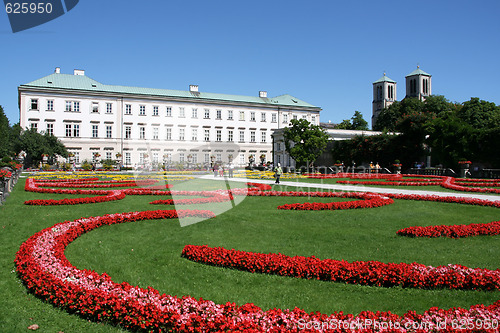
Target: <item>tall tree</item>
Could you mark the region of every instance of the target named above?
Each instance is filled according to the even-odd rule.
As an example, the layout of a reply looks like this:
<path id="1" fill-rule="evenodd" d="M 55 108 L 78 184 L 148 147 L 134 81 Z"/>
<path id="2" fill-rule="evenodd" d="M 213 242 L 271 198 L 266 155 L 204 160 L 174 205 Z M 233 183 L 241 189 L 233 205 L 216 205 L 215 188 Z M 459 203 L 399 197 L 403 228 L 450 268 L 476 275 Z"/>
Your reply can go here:
<path id="1" fill-rule="evenodd" d="M 6 156 L 10 157 L 12 152 L 10 135 L 11 131 L 8 118 L 5 114 L 3 109 L 1 105 L 0 108 L 0 159 Z"/>
<path id="2" fill-rule="evenodd" d="M 352 123 L 352 129 L 355 130 L 368 130 L 368 122 L 364 119 L 362 114 L 358 111 L 355 111 L 355 112 L 352 118 L 351 117 Z"/>
<path id="3" fill-rule="evenodd" d="M 298 165 L 304 165 L 309 162 L 310 163 L 315 161 L 323 152 L 327 145 L 329 137 L 327 133 L 323 129 L 316 125 L 313 125 L 305 119 L 298 120 L 294 119 L 290 122 L 291 126 L 284 129 L 284 135 L 286 151 L 296 161 Z"/>
<path id="4" fill-rule="evenodd" d="M 49 162 L 54 162 L 56 155 L 67 157 L 68 155 L 66 148 L 58 138 L 52 135 L 46 133 L 44 134 L 39 133 L 36 129 L 30 129 L 19 132 L 16 144 L 16 152 L 24 151 L 26 153 L 25 162 L 26 166 L 34 165 L 36 166 L 42 159 L 42 154 L 46 154 L 49 155 Z"/>

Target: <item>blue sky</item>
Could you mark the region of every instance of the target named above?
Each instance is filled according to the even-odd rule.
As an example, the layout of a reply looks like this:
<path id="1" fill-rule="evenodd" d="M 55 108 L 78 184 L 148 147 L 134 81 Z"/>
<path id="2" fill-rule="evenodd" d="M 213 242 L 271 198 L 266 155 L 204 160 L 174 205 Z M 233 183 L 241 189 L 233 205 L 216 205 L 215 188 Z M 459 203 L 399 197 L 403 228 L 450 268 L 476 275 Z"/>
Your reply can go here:
<path id="1" fill-rule="evenodd" d="M 0 69 L 0 101 L 12 125 L 19 121 L 17 86 L 53 73 L 55 67 L 61 67 L 62 73 L 72 73 L 74 69 L 85 69 L 88 76 L 102 83 L 147 87 L 187 90 L 189 84 L 199 84 L 200 91 L 244 95 L 257 95 L 259 90 L 267 90 L 270 97 L 287 93 L 322 108 L 321 121 L 340 122 L 351 117 L 358 109 L 367 121 L 371 120 L 372 83 L 385 73 L 398 83 L 397 100 L 404 98 L 404 77 L 418 66 L 433 76 L 433 94 L 443 95 L 451 101 L 464 102 L 474 96 L 500 105 L 500 0 L 476 1 L 333 1 L 323 0 L 299 1 L 287 0 L 220 1 L 108 0 L 80 0 L 79 4 L 68 13 L 48 23 L 22 32 L 12 33 L 6 12 L 0 13 L 1 64 Z"/>

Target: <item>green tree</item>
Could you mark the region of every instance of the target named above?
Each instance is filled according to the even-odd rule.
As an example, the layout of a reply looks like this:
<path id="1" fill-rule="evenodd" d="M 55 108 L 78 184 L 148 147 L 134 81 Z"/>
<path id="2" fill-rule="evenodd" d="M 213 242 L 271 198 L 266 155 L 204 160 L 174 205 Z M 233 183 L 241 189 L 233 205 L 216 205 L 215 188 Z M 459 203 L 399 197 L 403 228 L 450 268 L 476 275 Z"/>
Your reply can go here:
<path id="1" fill-rule="evenodd" d="M 349 119 L 345 119 L 340 123 L 335 126 L 336 129 L 341 129 L 350 130 L 352 129 L 352 125 L 350 120 Z"/>
<path id="2" fill-rule="evenodd" d="M 23 150 L 26 154 L 25 161 L 25 166 L 36 166 L 42 159 L 42 154 L 49 154 L 49 163 L 54 163 L 56 155 L 67 157 L 68 155 L 66 148 L 58 138 L 52 135 L 46 133 L 44 134 L 39 133 L 36 129 L 28 129 L 20 132 L 15 144 L 18 153 Z"/>
<path id="3" fill-rule="evenodd" d="M 12 153 L 11 137 L 10 136 L 11 130 L 10 126 L 9 121 L 3 110 L 2 106 L 0 106 L 0 159 L 4 157 L 11 157 Z"/>
<path id="4" fill-rule="evenodd" d="M 352 118 L 351 117 L 352 123 L 352 128 L 350 129 L 357 130 L 368 130 L 368 122 L 364 119 L 362 114 L 358 111 L 355 111 L 355 112 Z"/>
<path id="5" fill-rule="evenodd" d="M 490 129 L 500 127 L 500 107 L 491 102 L 487 102 L 478 98 L 471 98 L 471 100 L 463 103 L 463 107 L 458 112 L 458 117 L 475 128 L 478 129 Z"/>
<path id="6" fill-rule="evenodd" d="M 290 122 L 291 126 L 284 129 L 284 133 L 285 145 L 287 153 L 296 161 L 298 165 L 304 165 L 315 161 L 323 152 L 327 145 L 329 137 L 323 129 L 316 125 L 313 125 L 305 119 L 298 120 L 294 119 Z"/>

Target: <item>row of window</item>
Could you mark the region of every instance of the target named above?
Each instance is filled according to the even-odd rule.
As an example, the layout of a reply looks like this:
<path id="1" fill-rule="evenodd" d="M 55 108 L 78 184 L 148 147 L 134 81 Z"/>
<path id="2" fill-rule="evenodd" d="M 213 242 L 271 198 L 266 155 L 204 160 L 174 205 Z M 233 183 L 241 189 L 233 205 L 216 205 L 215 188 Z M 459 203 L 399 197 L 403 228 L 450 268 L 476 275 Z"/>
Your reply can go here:
<path id="1" fill-rule="evenodd" d="M 191 128 L 190 135 L 190 141 L 199 141 L 200 137 L 204 142 L 211 142 L 211 129 L 205 129 L 201 132 L 196 128 Z M 223 131 L 220 129 L 215 129 L 215 141 L 220 142 L 225 141 L 230 142 L 234 142 L 236 133 L 234 130 L 230 129 L 225 132 L 223 138 Z M 146 138 L 146 126 L 139 126 L 139 139 L 145 139 L 160 140 L 159 127 L 153 127 L 151 137 Z M 172 133 L 172 128 L 166 126 L 163 140 L 170 141 L 174 140 Z M 188 140 L 186 130 L 183 128 L 179 128 L 177 140 L 182 141 Z M 132 139 L 132 126 L 125 126 L 124 137 L 126 139 Z M 260 143 L 267 143 L 267 130 L 260 130 Z M 245 130 L 239 130 L 239 142 L 245 142 L 246 140 Z M 257 131 L 250 131 L 250 142 L 257 142 L 256 135 Z"/>
<path id="2" fill-rule="evenodd" d="M 80 112 L 80 102 L 72 100 L 65 100 L 65 112 Z M 31 100 L 30 110 L 39 110 L 39 100 L 33 97 Z M 91 113 L 100 113 L 99 102 L 92 102 L 91 109 Z M 211 119 L 212 115 L 212 110 L 208 109 L 203 109 L 203 119 Z M 54 111 L 54 100 L 47 100 L 46 111 Z M 113 103 L 106 103 L 105 114 L 113 114 Z M 186 111 L 184 107 L 179 107 L 178 114 L 179 118 L 186 118 Z M 152 106 L 152 116 L 160 116 L 160 110 L 159 106 Z M 253 111 L 249 111 L 249 121 L 257 121 L 257 112 Z M 125 115 L 132 115 L 132 104 L 125 104 Z M 246 111 L 238 111 L 238 120 L 242 121 L 246 120 Z M 139 105 L 139 115 L 146 116 L 146 105 Z M 164 108 L 165 116 L 172 117 L 172 107 L 168 106 Z M 198 119 L 198 108 L 191 108 L 191 118 Z M 227 120 L 234 120 L 235 115 L 233 110 L 227 110 Z M 267 122 L 267 112 L 260 112 L 260 116 L 259 120 L 262 122 Z M 222 110 L 218 109 L 215 112 L 215 119 L 219 119 L 222 120 Z M 277 113 L 271 113 L 271 123 L 277 123 Z M 288 123 L 289 119 L 289 115 L 284 113 L 282 123 Z M 316 123 L 316 117 L 312 115 L 311 122 Z M 298 119 L 298 115 L 293 115 L 291 119 Z M 302 115 L 302 119 L 307 119 L 307 115 Z"/>
<path id="3" fill-rule="evenodd" d="M 182 152 L 178 154 L 178 162 L 186 162 L 195 164 L 199 163 L 203 163 L 207 164 L 212 162 L 212 155 L 215 157 L 214 161 L 219 162 L 223 161 L 221 153 L 216 153 L 215 155 L 208 153 L 203 153 L 200 159 L 198 158 L 200 154 L 192 152 L 187 154 Z M 151 157 L 145 152 L 139 152 L 139 164 L 144 164 L 149 162 L 154 163 L 163 163 L 161 162 L 169 163 L 173 162 L 172 153 L 166 153 L 161 156 L 159 152 L 152 152 Z M 124 152 L 124 157 L 123 161 L 125 165 L 132 165 L 132 152 Z M 77 164 L 81 163 L 80 151 L 70 151 L 73 155 L 72 161 Z M 112 151 L 106 151 L 102 157 L 102 159 L 108 159 L 106 160 L 116 159 L 116 154 L 114 157 Z M 240 153 L 238 159 L 240 164 L 242 165 L 246 164 L 245 153 Z"/>
<path id="4" fill-rule="evenodd" d="M 65 137 L 80 137 L 80 124 L 73 124 L 69 123 L 65 125 Z M 227 130 L 224 139 L 228 142 L 235 142 L 235 130 Z M 105 125 L 105 138 L 109 139 L 113 138 L 113 125 Z M 169 141 L 173 141 L 172 128 L 168 127 L 165 129 L 164 140 Z M 99 125 L 93 124 L 91 132 L 92 134 L 92 138 L 100 138 Z M 159 127 L 152 127 L 152 137 L 147 139 L 160 140 Z M 197 128 L 191 128 L 191 141 L 199 141 L 199 133 Z M 209 142 L 211 137 L 211 129 L 204 129 L 202 133 L 203 135 L 203 141 Z M 132 139 L 132 126 L 125 126 L 124 137 L 126 139 Z M 54 123 L 46 123 L 46 133 L 54 136 Z M 139 126 L 139 139 L 146 139 L 146 126 Z M 260 130 L 260 143 L 267 143 L 267 130 Z M 184 128 L 179 128 L 178 139 L 180 141 L 186 140 L 186 132 Z M 223 138 L 222 130 L 218 129 L 215 132 L 215 141 L 222 142 Z M 239 130 L 239 142 L 245 142 L 245 130 Z M 256 135 L 257 131 L 250 131 L 250 142 L 257 142 Z M 38 130 L 38 123 L 35 122 L 31 123 L 31 128 Z"/>

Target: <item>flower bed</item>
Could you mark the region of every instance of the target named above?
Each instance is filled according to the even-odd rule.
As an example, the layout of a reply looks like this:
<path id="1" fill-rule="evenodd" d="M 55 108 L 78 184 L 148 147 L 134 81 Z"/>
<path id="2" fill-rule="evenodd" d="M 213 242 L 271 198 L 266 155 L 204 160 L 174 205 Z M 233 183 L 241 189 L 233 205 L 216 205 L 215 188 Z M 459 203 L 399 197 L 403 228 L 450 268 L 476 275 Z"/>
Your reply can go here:
<path id="1" fill-rule="evenodd" d="M 424 227 L 420 226 L 415 226 L 399 230 L 397 234 L 402 236 L 417 237 L 424 237 L 433 238 L 440 237 L 459 238 L 482 235 L 500 235 L 500 220 L 488 223 L 473 223 L 466 225 L 444 225 L 428 226 Z"/>
<path id="2" fill-rule="evenodd" d="M 490 306 L 476 305 L 468 309 L 456 308 L 447 310 L 432 308 L 419 315 L 411 310 L 401 316 L 386 312 L 375 312 L 365 311 L 356 316 L 338 312 L 328 315 L 316 312 L 308 313 L 300 309 L 287 310 L 273 309 L 265 311 L 251 303 L 239 306 L 232 303 L 220 304 L 187 296 L 179 297 L 162 294 L 150 287 L 146 289 L 133 286 L 125 282 L 117 284 L 105 273 L 101 274 L 88 270 L 80 270 L 69 263 L 64 254 L 65 247 L 80 235 L 100 226 L 149 219 L 175 218 L 182 216 L 194 216 L 213 217 L 208 211 L 175 211 L 169 210 L 125 213 L 86 218 L 60 223 L 36 233 L 23 243 L 16 255 L 15 264 L 19 275 L 29 290 L 39 297 L 70 312 L 91 320 L 111 322 L 124 328 L 140 331 L 215 332 L 229 331 L 234 332 L 295 332 L 304 331 L 301 324 L 331 322 L 347 326 L 346 332 L 359 332 L 360 327 L 371 333 L 372 327 L 366 327 L 367 320 L 376 321 L 381 325 L 398 327 L 390 332 L 404 332 L 409 328 L 445 321 L 478 320 L 483 323 L 488 319 L 490 327 L 500 318 L 500 300 Z M 444 286 L 465 287 L 478 283 L 482 289 L 497 289 L 496 273 L 491 274 L 486 270 L 469 269 L 459 265 L 434 268 L 417 264 L 408 264 L 399 268 L 394 264 L 383 264 L 374 274 L 379 274 L 379 280 L 370 277 L 370 273 L 347 273 L 356 271 L 355 263 L 338 262 L 348 268 L 341 277 L 354 283 L 383 284 L 400 284 L 402 276 L 398 269 L 405 267 L 426 278 L 432 288 Z M 206 247 L 187 246 L 182 253 L 198 257 L 209 258 Z M 424 283 L 404 275 L 409 286 Z M 292 269 L 285 263 L 284 273 L 303 274 Z M 391 277 L 380 276 L 383 270 L 393 273 Z M 242 263 L 231 250 L 231 260 Z M 459 280 L 438 279 L 440 275 Z M 471 277 L 483 273 L 476 282 Z M 360 265 L 376 265 L 372 261 Z M 295 256 L 291 261 L 301 263 Z M 280 259 L 284 255 L 270 255 Z M 316 261 L 320 260 L 312 257 L 305 259 Z M 317 331 L 310 327 L 306 331 L 313 332 Z M 494 327 L 484 332 L 495 332 Z M 215 258 L 216 261 L 228 259 Z"/>
<path id="3" fill-rule="evenodd" d="M 474 269 L 459 265 L 451 265 L 434 267 L 416 263 L 384 263 L 376 261 L 359 261 L 350 263 L 344 260 L 322 259 L 311 257 L 296 256 L 292 257 L 281 254 L 272 253 L 268 254 L 225 249 L 221 247 L 186 245 L 181 253 L 183 257 L 196 262 L 256 273 L 261 273 L 292 277 L 383 287 L 392 287 L 396 286 L 426 289 L 444 288 L 449 289 L 490 290 L 500 290 L 500 269 L 494 270 L 475 268 Z"/>

